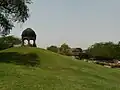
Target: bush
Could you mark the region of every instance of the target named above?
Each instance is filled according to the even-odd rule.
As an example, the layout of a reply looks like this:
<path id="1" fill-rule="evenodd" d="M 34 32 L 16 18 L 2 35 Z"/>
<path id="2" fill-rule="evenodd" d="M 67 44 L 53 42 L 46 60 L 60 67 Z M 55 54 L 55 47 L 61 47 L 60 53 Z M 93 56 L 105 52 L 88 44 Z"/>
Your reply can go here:
<path id="1" fill-rule="evenodd" d="M 1 50 L 13 47 L 15 45 L 21 44 L 21 40 L 20 39 L 13 36 L 8 36 L 6 37 L 1 37 L 0 40 L 0 50 Z"/>
<path id="2" fill-rule="evenodd" d="M 105 62 L 94 62 L 97 64 L 102 65 L 102 66 L 107 65 Z"/>
<path id="3" fill-rule="evenodd" d="M 47 50 L 57 53 L 58 53 L 58 48 L 59 47 L 55 46 L 51 45 L 53 46 L 47 47 Z"/>
<path id="4" fill-rule="evenodd" d="M 111 68 L 120 68 L 120 64 L 113 64 L 112 63 Z"/>

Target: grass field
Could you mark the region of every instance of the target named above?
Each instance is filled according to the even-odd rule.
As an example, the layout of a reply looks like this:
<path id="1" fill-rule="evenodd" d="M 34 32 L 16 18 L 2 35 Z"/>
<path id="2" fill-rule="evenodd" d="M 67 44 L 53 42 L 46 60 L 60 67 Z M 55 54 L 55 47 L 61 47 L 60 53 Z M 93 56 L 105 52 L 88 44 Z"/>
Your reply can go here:
<path id="1" fill-rule="evenodd" d="M 0 52 L 0 90 L 120 90 L 120 71 L 119 69 L 115 69 L 107 68 L 94 64 L 85 62 L 84 61 L 74 60 L 70 57 L 68 57 L 53 53 L 49 51 L 43 49 L 33 48 L 24 48 L 20 47 L 22 48 L 11 48 L 7 50 L 4 50 Z"/>

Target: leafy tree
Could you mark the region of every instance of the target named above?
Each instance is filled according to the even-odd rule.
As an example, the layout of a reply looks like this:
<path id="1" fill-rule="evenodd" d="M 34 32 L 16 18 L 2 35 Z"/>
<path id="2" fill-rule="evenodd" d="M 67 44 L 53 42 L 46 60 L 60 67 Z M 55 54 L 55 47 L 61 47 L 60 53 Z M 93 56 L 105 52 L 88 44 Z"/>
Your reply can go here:
<path id="1" fill-rule="evenodd" d="M 0 50 L 6 49 L 14 46 L 15 45 L 21 44 L 21 40 L 19 38 L 12 36 L 8 36 L 6 37 L 1 37 L 0 40 Z"/>
<path id="2" fill-rule="evenodd" d="M 114 52 L 115 53 L 114 56 L 116 59 L 120 59 L 120 44 L 116 44 L 114 48 L 115 49 Z"/>
<path id="3" fill-rule="evenodd" d="M 65 43 L 64 44 L 63 43 L 59 49 L 59 53 L 63 55 L 69 55 L 73 52 L 71 52 L 71 48 Z"/>
<path id="4" fill-rule="evenodd" d="M 118 45 L 120 45 L 120 41 L 119 40 Z"/>
<path id="5" fill-rule="evenodd" d="M 58 53 L 58 48 L 59 47 L 55 46 L 51 45 L 53 46 L 47 47 L 47 50 L 57 53 Z"/>
<path id="6" fill-rule="evenodd" d="M 31 4 L 32 3 L 31 0 L 0 0 L 0 31 L 2 35 L 6 35 L 10 33 L 10 31 L 14 26 L 14 22 L 23 22 L 23 23 L 27 20 L 29 16 L 28 12 L 29 10 L 27 4 Z"/>

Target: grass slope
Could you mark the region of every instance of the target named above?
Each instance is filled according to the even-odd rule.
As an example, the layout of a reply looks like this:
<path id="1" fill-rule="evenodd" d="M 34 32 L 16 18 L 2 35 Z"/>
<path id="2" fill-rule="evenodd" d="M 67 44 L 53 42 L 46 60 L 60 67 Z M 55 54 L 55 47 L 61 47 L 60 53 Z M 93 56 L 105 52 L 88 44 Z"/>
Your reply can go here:
<path id="1" fill-rule="evenodd" d="M 118 69 L 111 69 L 103 67 L 98 65 L 92 64 L 87 63 L 82 61 L 74 60 L 69 57 L 59 55 L 46 50 L 34 48 L 10 48 L 12 49 L 5 50 L 0 52 L 0 90 L 120 90 L 120 78 L 119 80 L 120 74 L 120 70 Z M 30 64 L 33 62 L 35 64 Z M 30 66 L 35 66 L 33 67 Z M 37 64 L 37 68 L 36 66 Z"/>

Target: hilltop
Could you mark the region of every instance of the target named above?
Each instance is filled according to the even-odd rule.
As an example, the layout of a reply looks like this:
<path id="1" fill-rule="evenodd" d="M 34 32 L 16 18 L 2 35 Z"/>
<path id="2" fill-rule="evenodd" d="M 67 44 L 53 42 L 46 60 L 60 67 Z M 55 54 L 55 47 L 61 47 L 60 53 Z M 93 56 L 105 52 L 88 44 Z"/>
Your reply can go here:
<path id="1" fill-rule="evenodd" d="M 11 48 L 0 52 L 0 90 L 120 90 L 120 80 L 119 78 L 120 74 L 120 70 L 118 69 L 114 69 L 102 67 L 102 66 L 91 63 L 89 63 L 82 61 L 74 59 L 73 59 L 70 57 L 60 55 L 46 50 L 38 48 L 30 48 L 24 47 L 26 48 L 21 47 L 19 48 Z"/>

